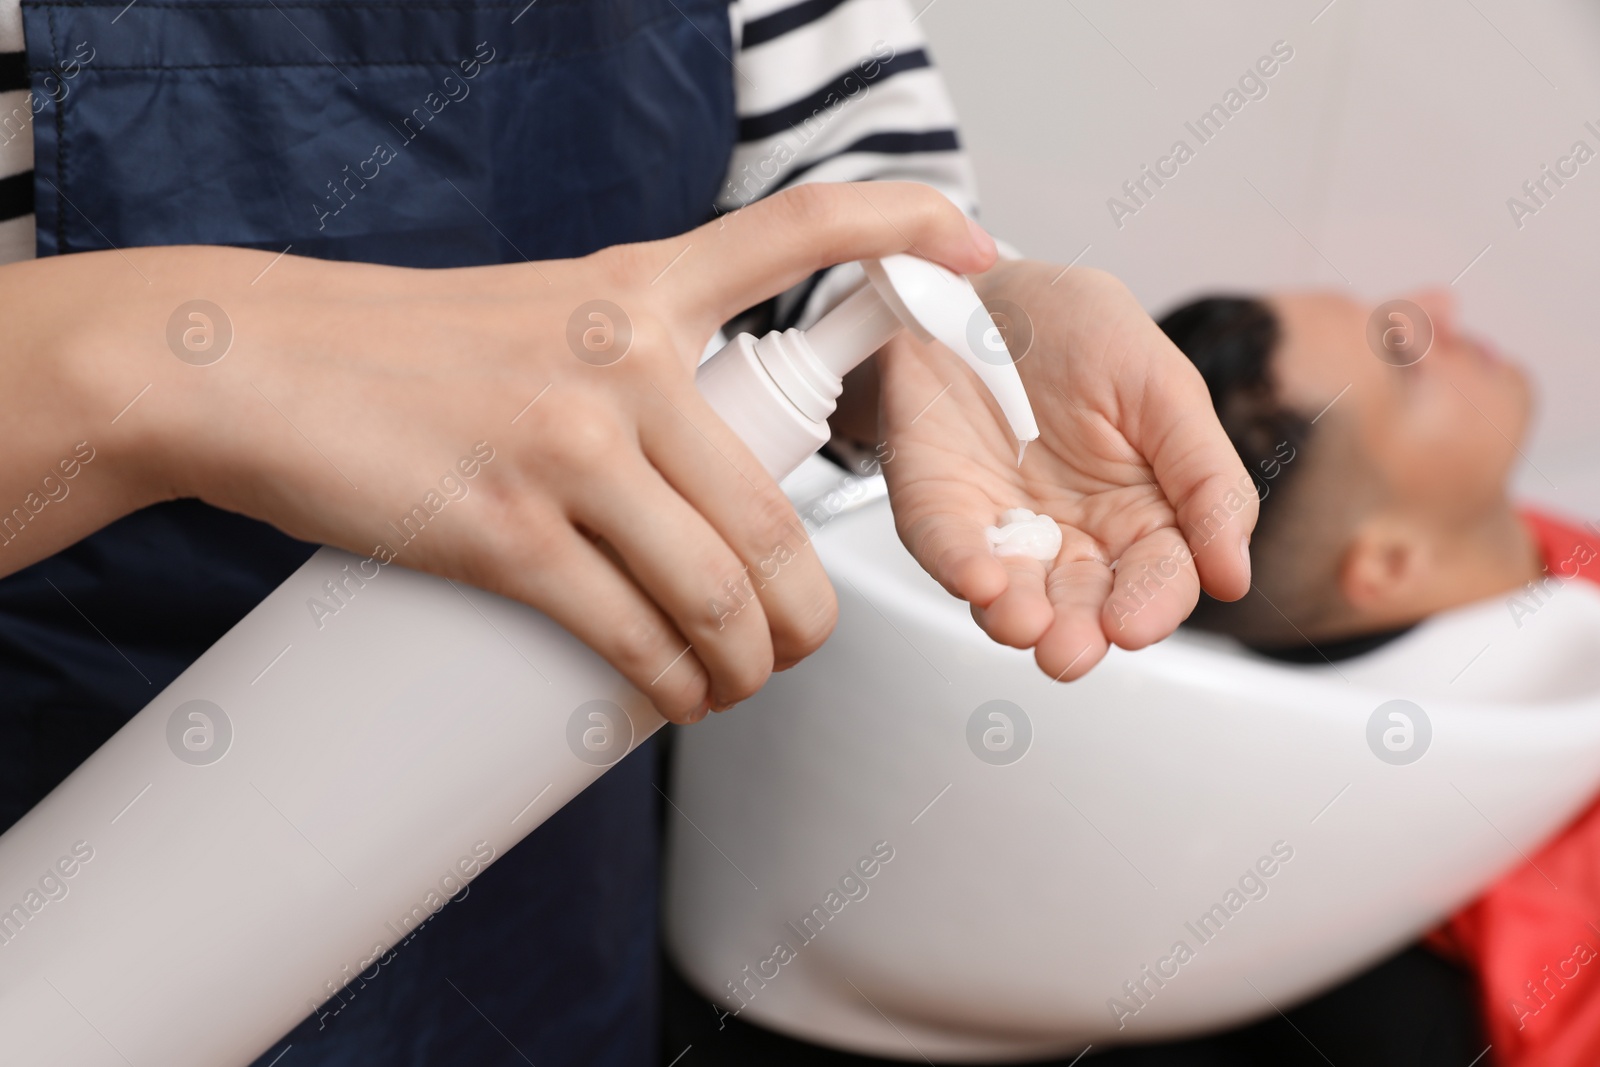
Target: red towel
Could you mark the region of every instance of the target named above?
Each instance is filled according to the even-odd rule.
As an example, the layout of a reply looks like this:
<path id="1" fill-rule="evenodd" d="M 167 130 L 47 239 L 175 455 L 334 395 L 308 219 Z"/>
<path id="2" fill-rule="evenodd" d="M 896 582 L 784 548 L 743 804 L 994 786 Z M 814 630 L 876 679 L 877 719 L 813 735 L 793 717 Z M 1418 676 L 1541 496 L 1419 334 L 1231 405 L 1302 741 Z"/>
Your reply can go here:
<path id="1" fill-rule="evenodd" d="M 1595 1067 L 1600 1064 L 1600 801 L 1595 802 L 1524 864 L 1500 880 L 1444 924 L 1431 939 L 1432 945 L 1463 960 L 1477 975 L 1485 1026 L 1499 1067 Z M 1588 523 L 1581 528 L 1538 513 L 1526 512 L 1522 516 L 1538 542 L 1549 577 L 1560 580 L 1586 580 L 1600 584 L 1600 528 Z M 1537 596 L 1559 595 L 1557 581 L 1545 581 Z M 1518 598 L 1536 609 L 1532 593 Z"/>

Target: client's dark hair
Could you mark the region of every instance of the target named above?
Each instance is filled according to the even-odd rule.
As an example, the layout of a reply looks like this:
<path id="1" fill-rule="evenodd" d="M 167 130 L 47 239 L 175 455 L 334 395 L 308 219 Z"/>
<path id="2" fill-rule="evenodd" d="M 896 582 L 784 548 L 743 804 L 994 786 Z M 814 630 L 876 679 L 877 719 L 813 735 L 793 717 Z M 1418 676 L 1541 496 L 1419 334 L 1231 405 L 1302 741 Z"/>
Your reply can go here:
<path id="1" fill-rule="evenodd" d="M 1188 625 L 1232 635 L 1258 647 L 1290 645 L 1304 639 L 1296 628 L 1313 625 L 1329 606 L 1327 596 L 1336 575 L 1338 549 L 1317 513 L 1313 482 L 1318 480 L 1304 453 L 1314 431 L 1311 418 L 1283 401 L 1273 371 L 1273 356 L 1282 337 L 1278 319 L 1266 302 L 1245 296 L 1223 295 L 1200 298 L 1177 308 L 1158 321 L 1162 330 L 1192 360 L 1206 382 L 1216 414 L 1256 485 L 1261 511 L 1252 541 L 1253 589 L 1242 601 L 1224 604 L 1203 593 Z"/>

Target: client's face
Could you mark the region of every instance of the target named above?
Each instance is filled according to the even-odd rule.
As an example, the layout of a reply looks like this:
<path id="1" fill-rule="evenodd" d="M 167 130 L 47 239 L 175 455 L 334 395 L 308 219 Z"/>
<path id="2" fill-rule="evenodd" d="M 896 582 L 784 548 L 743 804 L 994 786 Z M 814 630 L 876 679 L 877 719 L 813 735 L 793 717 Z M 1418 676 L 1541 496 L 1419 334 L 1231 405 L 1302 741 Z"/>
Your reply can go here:
<path id="1" fill-rule="evenodd" d="M 1377 357 L 1367 343 L 1367 327 L 1373 308 L 1336 292 L 1288 293 L 1267 299 L 1280 320 L 1281 338 L 1273 364 L 1283 399 L 1302 411 L 1317 413 L 1338 396 L 1319 428 L 1354 435 L 1354 443 L 1384 479 L 1391 498 L 1445 522 L 1501 500 L 1529 420 L 1532 393 L 1524 373 L 1482 340 L 1459 333 L 1453 299 L 1447 291 L 1431 290 L 1408 295 L 1432 319 L 1433 343 L 1425 356 L 1411 366 L 1398 367 Z"/>

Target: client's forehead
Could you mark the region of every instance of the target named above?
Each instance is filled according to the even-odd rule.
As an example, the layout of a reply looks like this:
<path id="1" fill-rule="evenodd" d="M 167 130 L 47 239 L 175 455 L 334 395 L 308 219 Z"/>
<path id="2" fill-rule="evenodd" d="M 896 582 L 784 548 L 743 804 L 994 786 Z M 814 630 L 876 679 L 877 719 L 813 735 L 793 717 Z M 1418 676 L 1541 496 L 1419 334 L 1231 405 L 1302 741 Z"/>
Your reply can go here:
<path id="1" fill-rule="evenodd" d="M 1388 368 L 1369 351 L 1366 339 L 1367 306 L 1340 292 L 1328 290 L 1278 292 L 1264 298 L 1279 320 L 1280 340 L 1273 357 L 1273 375 L 1282 399 L 1298 409 L 1319 411 L 1349 386 L 1360 392 L 1363 384 L 1377 382 Z"/>

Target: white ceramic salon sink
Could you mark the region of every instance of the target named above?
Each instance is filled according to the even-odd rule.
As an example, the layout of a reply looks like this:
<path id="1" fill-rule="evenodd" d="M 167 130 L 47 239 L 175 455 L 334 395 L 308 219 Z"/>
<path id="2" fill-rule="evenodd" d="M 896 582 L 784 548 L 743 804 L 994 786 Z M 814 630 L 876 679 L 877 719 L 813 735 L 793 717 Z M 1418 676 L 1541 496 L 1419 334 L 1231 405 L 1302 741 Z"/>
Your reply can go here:
<path id="1" fill-rule="evenodd" d="M 678 733 L 669 842 L 667 928 L 670 949 L 692 984 L 742 1018 L 813 1042 L 905 1060 L 1020 1060 L 1117 1043 L 1164 1039 L 1243 1023 L 1311 996 L 1418 936 L 1562 825 L 1600 784 L 1600 598 L 1586 586 L 1565 586 L 1520 627 L 1500 600 L 1442 616 L 1374 653 L 1330 667 L 1295 667 L 1262 660 L 1205 637 L 1181 634 L 1141 653 L 1113 653 L 1083 681 L 1054 685 L 1024 653 L 991 644 L 960 605 L 921 572 L 899 543 L 882 500 L 829 519 L 815 539 L 840 594 L 841 622 L 824 649 L 735 710 Z M 1423 709 L 1399 720 L 1374 712 L 1396 698 Z"/>

